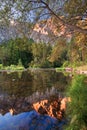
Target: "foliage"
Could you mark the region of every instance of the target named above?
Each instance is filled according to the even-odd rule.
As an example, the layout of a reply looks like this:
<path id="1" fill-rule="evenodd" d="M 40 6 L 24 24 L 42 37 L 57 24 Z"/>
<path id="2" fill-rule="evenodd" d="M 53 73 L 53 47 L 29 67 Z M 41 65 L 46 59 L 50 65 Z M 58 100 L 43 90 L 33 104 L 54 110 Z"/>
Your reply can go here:
<path id="1" fill-rule="evenodd" d="M 30 66 L 33 67 L 51 67 L 51 66 L 55 67 L 59 67 L 63 65 L 66 61 L 70 63 L 70 65 L 76 66 L 80 63 L 83 62 L 85 65 L 87 62 L 87 23 L 86 25 L 87 21 L 86 15 L 87 11 L 87 1 L 85 0 L 76 0 L 78 1 L 72 0 L 43 0 L 33 0 L 29 1 L 23 0 L 20 1 L 16 0 L 12 1 L 6 0 L 2 0 L 4 1 L 0 1 L 0 27 L 2 28 L 7 25 L 9 26 L 13 26 L 12 23 L 12 20 L 14 21 L 13 24 L 15 24 L 15 26 L 13 27 L 18 27 L 17 30 L 20 35 L 21 38 L 12 39 L 10 40 L 5 44 L 1 46 L 0 47 L 0 63 L 1 63 L 5 66 L 9 66 L 12 64 L 17 65 L 20 58 L 24 67 L 26 68 Z M 43 19 L 47 20 L 49 17 L 53 17 L 54 21 L 54 25 L 55 24 L 57 28 L 56 30 L 60 32 L 60 31 L 62 27 L 62 33 L 65 28 L 65 33 L 64 38 L 62 37 L 55 43 L 54 42 L 54 47 L 48 44 L 42 43 L 35 44 L 33 40 L 31 39 L 26 38 L 29 37 L 29 33 L 31 32 L 32 27 L 37 21 L 38 20 L 42 21 Z M 67 44 L 65 37 L 67 33 L 72 34 L 72 39 L 69 44 L 68 42 Z M 54 37 L 53 33 L 51 34 L 49 30 L 49 36 L 50 34 L 53 38 Z M 16 26 L 17 21 L 20 25 L 21 26 Z M 59 34 L 61 35 L 59 37 L 63 35 Z M 23 23 L 23 28 L 22 26 Z"/>
<path id="2" fill-rule="evenodd" d="M 33 57 L 31 52 L 26 51 L 22 51 L 20 52 L 21 58 L 20 56 L 22 64 L 25 68 L 28 68 L 29 67 L 29 63 L 32 61 Z"/>
<path id="3" fill-rule="evenodd" d="M 9 42 L 2 44 L 0 47 L 0 51 L 1 49 L 2 55 L 0 57 L 1 60 L 3 65 L 9 65 L 13 64 L 17 65 L 19 57 L 19 52 L 17 46 L 14 41 L 15 40 L 12 40 L 8 41 Z"/>
<path id="4" fill-rule="evenodd" d="M 72 37 L 72 39 L 68 44 L 68 48 L 67 49 L 68 53 L 67 53 L 69 61 L 73 64 L 73 63 L 77 63 L 75 64 L 82 62 L 85 64 L 86 62 L 87 64 L 86 58 L 87 60 L 87 46 L 86 48 L 87 44 L 87 39 L 86 41 L 87 37 L 86 39 L 87 36 L 80 33 L 75 33 L 74 37 Z"/>
<path id="5" fill-rule="evenodd" d="M 47 60 L 45 60 L 41 63 L 40 67 L 43 68 L 49 68 L 53 67 L 52 63 Z"/>
<path id="6" fill-rule="evenodd" d="M 13 71 L 20 70 L 24 70 L 24 67 L 22 66 L 16 65 L 4 66 L 1 64 L 0 66 L 0 70 L 9 70 Z"/>
<path id="7" fill-rule="evenodd" d="M 52 62 L 54 67 L 58 67 L 62 66 L 62 65 L 65 61 L 65 59 L 66 61 L 68 57 L 67 56 L 67 48 L 66 50 L 67 46 L 66 41 L 65 39 L 60 39 L 62 38 L 58 39 L 58 40 L 54 45 L 52 49 L 51 56 L 50 54 L 49 61 Z"/>
<path id="8" fill-rule="evenodd" d="M 30 65 L 32 67 L 43 67 L 41 68 L 46 67 L 51 67 L 51 63 L 49 62 L 48 57 L 50 56 L 51 50 L 52 48 L 50 44 L 42 43 L 34 43 L 33 42 L 32 47 L 33 60 Z"/>
<path id="9" fill-rule="evenodd" d="M 0 56 L 0 58 L 2 62 L 3 65 L 6 66 L 10 66 L 11 64 L 18 65 L 19 61 L 20 58 L 22 63 L 22 64 L 25 68 L 29 66 L 28 63 L 29 65 L 29 61 L 30 63 L 33 57 L 32 58 L 31 47 L 33 41 L 29 40 L 25 38 L 18 38 L 14 40 L 12 39 L 4 43 L 0 46 L 0 49 L 2 53 Z"/>
<path id="10" fill-rule="evenodd" d="M 4 66 L 9 66 L 13 64 L 14 65 L 18 65 L 20 61 L 22 65 L 26 68 L 30 67 L 28 66 L 33 67 L 38 67 L 45 68 L 43 67 L 47 68 L 52 66 L 52 63 L 49 62 L 48 57 L 50 56 L 52 47 L 50 44 L 40 43 L 36 43 L 31 39 L 29 40 L 25 38 L 18 38 L 14 40 L 12 39 L 10 40 L 5 43 L 3 43 L 0 47 L 0 49 L 2 53 L 0 56 L 1 62 L 3 65 Z"/>
<path id="11" fill-rule="evenodd" d="M 4 0 L 0 2 L 0 13 L 1 23 L 5 23 L 8 22 L 8 24 L 10 20 L 13 19 L 19 20 L 23 22 L 24 21 L 28 21 L 29 23 L 34 22 L 38 20 L 45 19 L 49 18 L 49 17 L 54 15 L 57 19 L 57 22 L 61 22 L 62 25 L 66 25 L 70 30 L 74 30 L 83 32 L 87 34 L 87 28 L 86 30 L 80 27 L 80 25 L 78 28 L 77 24 L 78 18 L 76 17 L 84 18 L 82 17 L 86 14 L 87 8 L 87 1 L 85 0 L 76 0 L 78 1 L 72 0 L 53 0 L 32 0 L 28 1 L 22 0 L 20 1 L 16 0 L 12 1 L 6 0 Z M 61 16 L 64 15 L 64 16 L 62 19 Z M 43 18 L 41 17 L 44 16 Z"/>
<path id="12" fill-rule="evenodd" d="M 65 129 L 68 130 L 72 130 L 70 129 L 75 130 L 86 130 L 87 126 L 87 77 L 83 75 L 78 75 L 77 77 L 77 75 L 73 78 L 72 82 L 71 86 L 70 86 L 68 95 L 71 99 L 71 102 L 68 103 L 68 115 L 71 120 L 69 125 L 67 126 L 69 127 Z"/>
<path id="13" fill-rule="evenodd" d="M 2 63 L 1 65 L 0 63 L 0 69 L 4 68 L 3 67 Z"/>
<path id="14" fill-rule="evenodd" d="M 55 44 L 52 50 L 51 57 L 50 56 L 50 61 L 54 61 L 61 57 L 61 55 L 66 47 L 66 41 L 63 39 L 59 39 Z"/>
<path id="15" fill-rule="evenodd" d="M 32 67 L 40 67 L 44 68 L 53 67 L 61 67 L 62 65 L 68 67 L 66 66 L 70 66 L 74 67 L 79 66 L 85 64 L 87 64 L 87 50 L 86 43 L 87 45 L 86 35 L 76 33 L 70 42 L 68 42 L 64 39 L 63 38 L 58 39 L 58 40 L 54 45 L 43 43 L 35 43 L 32 39 L 28 39 L 24 37 L 25 38 L 20 38 L 12 39 L 6 42 L 1 45 L 0 46 L 0 63 L 1 63 L 5 66 L 10 66 L 11 64 L 18 65 L 20 59 L 22 64 L 25 68 Z M 67 65 L 66 63 L 67 61 Z"/>
<path id="16" fill-rule="evenodd" d="M 86 10 L 87 6 L 86 8 L 87 4 L 87 1 L 85 0 L 67 0 L 64 6 L 64 9 L 67 14 L 68 12 L 68 17 L 70 18 L 71 16 L 71 18 L 78 16 L 80 16 L 83 15 L 81 16 L 85 15 Z M 72 20 L 73 20 L 74 19 L 72 19 Z"/>
<path id="17" fill-rule="evenodd" d="M 68 67 L 69 65 L 69 61 L 65 61 L 63 64 L 63 67 Z"/>

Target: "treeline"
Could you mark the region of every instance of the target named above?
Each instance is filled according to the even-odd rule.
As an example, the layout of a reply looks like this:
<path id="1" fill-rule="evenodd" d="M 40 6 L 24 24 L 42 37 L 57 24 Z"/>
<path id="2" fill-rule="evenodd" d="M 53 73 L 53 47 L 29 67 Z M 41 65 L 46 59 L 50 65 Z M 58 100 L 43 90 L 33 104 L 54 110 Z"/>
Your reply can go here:
<path id="1" fill-rule="evenodd" d="M 80 34 L 75 34 L 69 42 L 64 38 L 59 38 L 53 45 L 49 43 L 48 44 L 44 43 L 35 43 L 32 39 L 24 38 L 26 37 L 22 38 L 10 39 L 9 41 L 5 42 L 0 45 L 0 63 L 4 66 L 16 65 L 21 64 L 26 68 L 31 67 L 39 67 L 43 68 L 56 67 L 67 66 L 71 65 L 76 66 L 80 65 L 85 64 L 87 63 L 87 42 L 86 38 L 87 36 L 79 33 Z"/>
<path id="2" fill-rule="evenodd" d="M 62 63 L 60 59 L 59 57 L 57 60 L 52 61 L 50 60 L 51 58 L 53 47 L 52 45 L 48 43 L 49 44 L 43 43 L 35 43 L 32 39 L 22 38 L 18 38 L 14 40 L 12 39 L 8 40 L 10 41 L 5 42 L 0 45 L 0 63 L 4 66 L 16 65 L 21 64 L 26 68 L 31 67 L 40 67 L 44 68 L 55 67 L 59 67 L 63 64 Z"/>
<path id="3" fill-rule="evenodd" d="M 5 66 L 16 65 L 21 64 L 26 68 L 28 67 L 28 63 L 30 63 L 33 58 L 33 56 L 31 52 L 31 49 L 30 49 L 32 41 L 30 40 L 18 38 L 14 40 L 12 39 L 8 41 L 1 44 L 0 47 L 0 53 L 1 51 L 0 55 L 0 59 L 1 65 L 2 63 L 4 67 Z"/>

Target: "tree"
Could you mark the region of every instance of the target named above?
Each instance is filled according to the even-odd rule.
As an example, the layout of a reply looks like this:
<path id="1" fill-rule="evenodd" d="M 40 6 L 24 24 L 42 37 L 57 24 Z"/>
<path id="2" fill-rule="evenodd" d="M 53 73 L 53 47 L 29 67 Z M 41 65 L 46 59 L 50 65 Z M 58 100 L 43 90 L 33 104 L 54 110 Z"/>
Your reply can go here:
<path id="1" fill-rule="evenodd" d="M 75 42 L 72 42 L 73 45 L 71 45 L 72 49 L 72 51 L 68 50 L 70 51 L 70 62 L 72 58 L 72 56 L 75 56 L 73 60 L 82 59 L 82 61 L 84 61 L 83 58 L 85 59 L 83 55 L 84 49 L 85 51 L 85 58 L 86 56 L 86 51 L 85 46 L 86 48 L 87 26 L 86 27 L 87 19 L 87 0 L 12 0 L 14 1 L 6 0 L 1 0 L 0 3 L 1 7 L 0 8 L 0 14 L 1 22 L 0 20 L 1 25 L 6 23 L 7 21 L 9 26 L 9 22 L 10 24 L 12 20 L 22 22 L 29 23 L 30 26 L 32 22 L 34 24 L 39 20 L 45 19 L 47 20 L 51 16 L 54 21 L 54 23 L 58 29 L 59 33 L 62 27 L 63 29 L 64 27 L 65 31 L 63 35 L 65 36 L 65 34 L 70 33 L 72 34 L 73 38 L 75 38 Z M 25 33 L 26 31 L 28 32 L 32 26 L 27 27 L 29 28 L 24 30 L 23 28 L 19 27 L 19 32 L 21 32 L 22 36 L 22 37 L 26 37 Z M 84 35 L 84 40 L 79 42 L 81 43 L 79 44 L 77 43 L 76 38 L 76 36 L 78 41 L 78 35 Z M 20 43 L 24 46 L 20 45 L 23 49 L 28 47 L 26 46 L 25 48 L 25 41 L 24 41 Z M 56 55 L 57 58 L 59 56 L 57 52 Z M 56 36 L 59 38 L 61 35 Z M 65 50 L 62 55 L 63 55 L 65 54 Z M 58 49 L 53 49 L 56 50 Z M 55 48 L 57 48 L 56 46 Z"/>
<path id="2" fill-rule="evenodd" d="M 12 40 L 12 39 L 4 43 L 0 46 L 0 49 L 2 53 L 1 57 L 0 57 L 2 61 L 2 64 L 6 66 L 9 65 L 13 64 L 17 65 L 18 64 L 19 56 L 19 51 L 17 46 L 15 42 L 15 40 Z"/>
<path id="3" fill-rule="evenodd" d="M 28 68 L 29 67 L 29 63 L 33 60 L 33 56 L 31 52 L 25 51 L 20 51 L 21 58 L 22 64 L 25 68 Z"/>
<path id="4" fill-rule="evenodd" d="M 79 63 L 80 66 L 80 62 L 84 64 L 87 63 L 87 59 L 86 61 L 87 57 L 87 37 L 86 39 L 87 35 L 85 35 L 81 33 L 75 33 L 73 37 L 72 36 L 72 40 L 68 43 L 67 49 L 68 53 L 67 54 L 70 62 L 73 63 Z"/>
<path id="5" fill-rule="evenodd" d="M 29 64 L 33 58 L 33 56 L 31 50 L 31 46 L 33 41 L 30 39 L 31 40 L 24 38 L 16 38 L 18 39 L 13 40 L 15 39 L 10 39 L 10 40 L 4 43 L 0 46 L 0 50 L 2 53 L 0 56 L 0 58 L 2 62 L 2 64 L 6 66 L 6 65 L 10 65 L 13 64 L 17 65 L 19 61 L 20 58 L 24 67 L 28 67 L 29 65 Z"/>
<path id="6" fill-rule="evenodd" d="M 34 21 L 38 19 L 47 18 L 51 16 L 55 16 L 56 20 L 62 24 L 63 25 L 64 25 L 72 31 L 77 30 L 75 31 L 81 32 L 87 34 L 87 28 L 83 28 L 78 25 L 77 24 L 79 19 L 85 20 L 87 13 L 87 1 L 85 0 L 12 0 L 14 1 L 6 0 L 1 0 L 0 5 L 1 5 L 0 12 L 1 15 L 0 16 L 2 21 L 4 20 L 5 23 L 6 19 L 9 21 L 12 19 L 18 19 L 22 21 Z M 65 17 L 60 17 L 63 16 Z"/>
<path id="7" fill-rule="evenodd" d="M 51 45 L 50 44 L 42 43 L 33 43 L 32 46 L 32 52 L 33 56 L 34 60 L 33 58 L 33 63 L 31 65 L 35 66 L 34 65 L 41 67 L 49 67 L 50 65 L 49 60 L 48 62 L 48 58 L 51 52 Z"/>
<path id="8" fill-rule="evenodd" d="M 61 38 L 59 40 L 58 38 L 58 42 L 57 40 L 54 46 L 53 46 L 51 54 L 49 58 L 49 61 L 53 63 L 55 67 L 58 66 L 59 67 L 63 64 L 66 59 L 67 61 L 67 44 L 65 39 Z"/>

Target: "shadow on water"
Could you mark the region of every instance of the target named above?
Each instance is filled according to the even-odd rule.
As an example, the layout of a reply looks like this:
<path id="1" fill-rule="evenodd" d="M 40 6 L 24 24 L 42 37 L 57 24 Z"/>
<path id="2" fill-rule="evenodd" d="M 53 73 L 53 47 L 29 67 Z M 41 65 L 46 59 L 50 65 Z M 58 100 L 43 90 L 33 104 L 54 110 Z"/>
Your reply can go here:
<path id="1" fill-rule="evenodd" d="M 65 90 L 69 82 L 69 76 L 64 76 L 63 73 L 59 73 L 54 70 L 46 70 L 48 69 L 42 70 L 33 70 L 32 68 L 32 70 L 21 72 L 15 72 L 11 73 L 5 72 L 0 72 L 0 114 L 1 112 L 0 119 L 0 130 L 7 130 L 6 127 L 10 130 L 25 130 L 24 128 L 26 124 L 26 129 L 30 130 L 32 129 L 33 130 L 34 125 L 29 128 L 30 124 L 29 121 L 31 121 L 32 117 L 33 116 L 30 116 L 32 112 L 33 111 L 33 115 L 38 119 L 36 120 L 42 120 L 42 125 L 44 121 L 45 125 L 46 123 L 45 121 L 51 122 L 48 126 L 52 128 L 51 124 L 52 126 L 53 125 L 52 123 L 56 121 L 54 120 L 57 120 L 52 117 L 47 116 L 43 116 L 43 119 L 35 110 L 34 112 L 32 106 L 33 103 L 40 102 L 41 100 L 45 100 L 49 98 L 53 95 L 57 95 L 57 97 L 64 97 L 65 95 Z M 15 111 L 16 115 L 12 116 L 8 113 L 11 109 Z M 24 124 L 23 128 L 21 128 L 23 127 L 19 124 Z M 43 130 L 38 127 L 37 130 Z M 25 124 L 22 122 L 26 119 Z M 12 121 L 9 125 L 9 123 L 12 119 Z M 55 126 L 59 124 L 57 123 L 58 124 L 53 123 L 55 124 Z M 4 124 L 6 125 L 8 126 L 4 126 Z M 49 127 L 48 129 L 45 130 L 49 130 Z M 43 127 L 48 127 L 46 126 L 45 126 Z M 31 112 L 29 112 L 30 110 Z M 17 121 L 18 119 L 18 123 Z M 41 125 L 40 123 L 39 125 Z M 4 114 L 6 115 L 3 115 Z"/>

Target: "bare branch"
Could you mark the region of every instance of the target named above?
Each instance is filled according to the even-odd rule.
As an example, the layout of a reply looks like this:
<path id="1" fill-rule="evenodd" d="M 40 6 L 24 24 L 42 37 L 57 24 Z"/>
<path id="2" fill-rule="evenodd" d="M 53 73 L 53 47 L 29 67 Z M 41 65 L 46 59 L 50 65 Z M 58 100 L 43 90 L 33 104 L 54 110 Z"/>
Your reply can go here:
<path id="1" fill-rule="evenodd" d="M 53 15 L 50 13 L 45 13 L 39 16 L 42 17 L 46 15 Z"/>
<path id="2" fill-rule="evenodd" d="M 44 6 L 40 6 L 36 7 L 29 10 L 35 10 L 41 8 L 47 8 Z"/>
<path id="3" fill-rule="evenodd" d="M 51 9 L 47 3 L 42 0 L 37 1 L 33 0 L 29 1 L 30 2 L 37 3 L 41 3 L 46 6 L 44 7 L 47 8 L 50 13 L 55 16 L 58 21 L 61 22 L 62 25 L 64 25 L 72 31 L 76 31 L 75 30 L 79 32 L 81 32 L 87 34 L 87 29 L 82 29 L 81 27 L 74 25 L 70 24 L 66 22 L 61 18 Z"/>
<path id="4" fill-rule="evenodd" d="M 79 26 L 75 25 L 72 25 L 72 23 L 69 23 L 72 21 L 72 17 L 68 23 L 67 20 L 65 20 L 59 16 L 56 12 L 57 11 L 55 11 L 52 9 L 51 8 L 49 5 L 49 3 L 44 1 L 45 0 L 26 0 L 26 4 L 25 2 L 26 5 L 24 5 L 24 8 L 18 11 L 21 11 L 22 13 L 27 11 L 30 10 L 28 11 L 34 10 L 38 10 L 40 8 L 44 10 L 46 10 L 47 9 L 49 14 L 53 15 L 53 17 L 54 15 L 58 22 L 59 22 L 63 25 L 67 27 L 70 31 L 75 32 L 73 31 L 81 32 L 85 34 L 87 34 L 87 29 L 84 29 Z M 30 6 L 29 10 L 28 7 L 30 5 L 31 5 L 31 3 L 32 5 L 37 4 L 36 8 L 35 6 L 32 6 L 34 7 Z M 43 15 L 39 17 L 41 17 L 44 15 L 42 14 Z M 11 2 L 10 4 L 12 4 Z M 74 18 L 73 19 L 74 21 Z"/>

